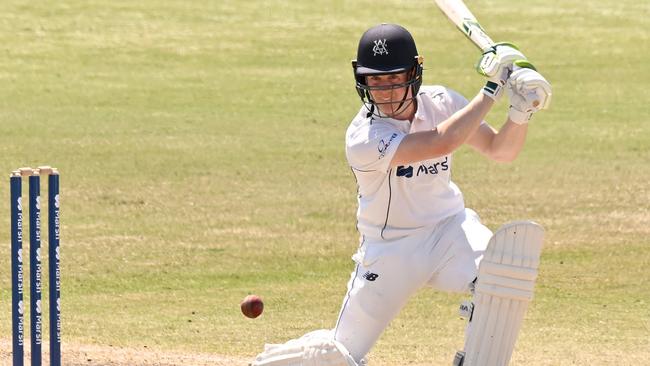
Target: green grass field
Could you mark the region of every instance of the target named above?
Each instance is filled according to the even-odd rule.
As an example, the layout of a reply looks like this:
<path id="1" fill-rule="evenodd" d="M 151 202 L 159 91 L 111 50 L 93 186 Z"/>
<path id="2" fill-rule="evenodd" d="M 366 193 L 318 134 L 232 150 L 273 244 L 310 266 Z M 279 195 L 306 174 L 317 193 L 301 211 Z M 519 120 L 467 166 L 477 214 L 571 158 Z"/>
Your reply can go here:
<path id="1" fill-rule="evenodd" d="M 0 259 L 0 339 L 11 338 L 8 173 L 19 166 L 51 164 L 62 173 L 63 338 L 64 342 L 249 357 L 261 351 L 265 342 L 278 343 L 318 328 L 333 327 L 353 264 L 350 258 L 358 244 L 355 226 L 356 186 L 344 156 L 344 131 L 359 107 L 349 62 L 354 57 L 359 36 L 367 28 L 379 22 L 399 22 L 412 32 L 425 59 L 425 84 L 446 84 L 471 98 L 485 82 L 472 69 L 479 54 L 429 1 L 340 1 L 82 1 L 32 2 L 4 0 L 0 4 L 0 166 L 8 179 L 1 187 L 0 236 L 5 244 Z M 639 365 L 650 359 L 650 149 L 649 2 L 628 0 L 469 1 L 468 5 L 494 39 L 514 41 L 554 85 L 552 108 L 534 117 L 525 149 L 516 162 L 504 165 L 489 162 L 465 147 L 456 153 L 454 179 L 464 192 L 467 206 L 474 208 L 492 230 L 511 219 L 532 219 L 544 225 L 547 231 L 537 290 L 512 360 L 518 365 Z M 455 313 L 462 296 L 423 291 L 410 302 L 369 355 L 373 365 L 447 365 L 462 344 L 465 323 Z M 265 298 L 265 314 L 254 321 L 241 316 L 238 301 L 251 292 Z M 495 107 L 488 121 L 499 127 L 507 110 L 505 104 Z"/>

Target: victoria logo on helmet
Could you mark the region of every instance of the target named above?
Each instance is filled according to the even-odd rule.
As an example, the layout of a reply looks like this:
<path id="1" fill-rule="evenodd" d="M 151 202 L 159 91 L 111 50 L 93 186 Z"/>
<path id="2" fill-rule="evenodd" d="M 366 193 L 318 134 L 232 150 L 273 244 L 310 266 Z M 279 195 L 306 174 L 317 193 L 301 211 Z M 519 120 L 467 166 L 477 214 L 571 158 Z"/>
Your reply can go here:
<path id="1" fill-rule="evenodd" d="M 373 54 L 373 56 L 380 55 L 388 54 L 387 45 L 387 40 L 385 39 L 382 40 L 380 39 L 374 41 Z"/>

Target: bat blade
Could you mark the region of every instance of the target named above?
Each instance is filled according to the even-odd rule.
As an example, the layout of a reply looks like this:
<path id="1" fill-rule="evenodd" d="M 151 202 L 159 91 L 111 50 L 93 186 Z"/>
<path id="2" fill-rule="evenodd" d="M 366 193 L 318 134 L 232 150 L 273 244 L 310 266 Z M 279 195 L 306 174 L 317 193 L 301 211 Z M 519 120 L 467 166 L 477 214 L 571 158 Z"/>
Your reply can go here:
<path id="1" fill-rule="evenodd" d="M 438 7 L 460 31 L 472 41 L 481 51 L 485 52 L 491 48 L 495 43 L 487 34 L 475 17 L 467 7 L 462 0 L 435 0 Z"/>

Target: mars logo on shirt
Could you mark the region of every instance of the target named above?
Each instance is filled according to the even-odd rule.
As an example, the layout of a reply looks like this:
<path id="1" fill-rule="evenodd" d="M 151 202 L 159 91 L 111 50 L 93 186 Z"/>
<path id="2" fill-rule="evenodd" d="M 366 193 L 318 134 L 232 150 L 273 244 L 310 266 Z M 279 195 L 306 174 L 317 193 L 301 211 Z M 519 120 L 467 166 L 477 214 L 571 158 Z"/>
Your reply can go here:
<path id="1" fill-rule="evenodd" d="M 448 157 L 445 157 L 444 161 L 437 161 L 430 164 L 421 164 L 418 166 L 416 171 L 413 166 L 398 166 L 396 173 L 397 177 L 403 177 L 410 178 L 414 176 L 414 172 L 416 177 L 423 175 L 435 175 L 442 171 L 446 171 L 450 169 L 449 168 Z"/>
<path id="2" fill-rule="evenodd" d="M 436 162 L 430 165 L 426 165 L 422 164 L 419 166 L 417 171 L 416 176 L 420 176 L 422 174 L 438 174 L 439 170 L 441 171 L 445 171 L 449 169 L 448 162 L 448 157 L 445 157 L 445 160 L 441 162 Z"/>
<path id="3" fill-rule="evenodd" d="M 399 177 L 404 176 L 407 178 L 411 178 L 413 175 L 413 167 L 411 166 L 406 167 L 402 166 L 398 166 L 397 169 L 396 175 Z"/>

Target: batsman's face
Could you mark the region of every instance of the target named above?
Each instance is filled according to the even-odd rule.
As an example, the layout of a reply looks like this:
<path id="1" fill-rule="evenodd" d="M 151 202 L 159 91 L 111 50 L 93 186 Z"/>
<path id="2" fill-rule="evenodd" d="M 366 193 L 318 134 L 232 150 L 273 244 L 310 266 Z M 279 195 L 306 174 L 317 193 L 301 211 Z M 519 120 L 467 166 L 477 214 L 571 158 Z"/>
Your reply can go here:
<path id="1" fill-rule="evenodd" d="M 405 73 L 382 75 L 375 75 L 366 77 L 366 82 L 370 89 L 370 93 L 374 101 L 381 112 L 388 116 L 395 118 L 399 117 L 404 112 L 400 106 L 405 98 L 411 98 L 411 88 L 405 85 L 408 81 L 408 77 L 406 71 Z"/>

